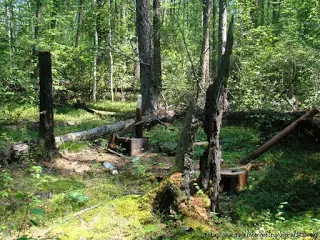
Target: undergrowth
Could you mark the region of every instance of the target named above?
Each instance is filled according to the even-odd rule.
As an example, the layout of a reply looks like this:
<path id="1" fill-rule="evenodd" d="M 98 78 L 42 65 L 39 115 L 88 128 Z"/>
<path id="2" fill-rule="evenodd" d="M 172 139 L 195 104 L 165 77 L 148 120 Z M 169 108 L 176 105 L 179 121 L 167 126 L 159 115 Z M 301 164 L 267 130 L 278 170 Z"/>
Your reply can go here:
<path id="1" fill-rule="evenodd" d="M 15 239 L 19 236 L 39 236 L 38 239 L 52 238 L 67 239 L 110 239 L 117 237 L 123 239 L 228 239 L 244 238 L 250 234 L 254 234 L 256 240 L 264 234 L 290 234 L 286 239 L 297 239 L 294 233 L 305 234 L 301 239 L 315 239 L 320 230 L 320 158 L 319 147 L 315 142 L 290 137 L 254 161 L 261 164 L 250 170 L 248 187 L 237 194 L 221 194 L 217 215 L 213 214 L 210 221 L 201 223 L 198 227 L 190 227 L 195 225 L 178 214 L 173 214 L 170 220 L 152 212 L 149 205 L 141 202 L 146 193 L 155 188 L 158 184 L 153 175 L 152 164 L 161 166 L 165 164 L 142 158 L 138 161 L 134 161 L 118 175 L 113 176 L 108 173 L 94 172 L 88 175 L 62 175 L 30 160 L 30 165 L 13 165 L 0 173 L 0 236 L 5 239 Z M 266 140 L 257 126 L 222 126 L 221 141 L 225 166 L 232 167 L 238 166 L 239 160 Z M 79 110 L 61 109 L 56 112 L 57 121 L 77 121 L 82 123 L 67 127 L 57 126 L 57 132 L 61 133 L 78 128 L 94 126 L 106 121 L 113 121 L 114 117 L 103 120 Z M 145 132 L 152 144 L 161 144 L 167 142 L 175 142 L 179 140 L 182 124 L 176 121 L 171 128 L 160 124 Z M 0 143 L 4 143 L 36 138 L 36 132 L 25 128 L 15 130 L 1 126 L 3 130 Z M 36 120 L 36 112 L 32 107 L 23 109 L 19 108 L 3 116 L 8 123 L 11 119 Z M 82 151 L 94 146 L 89 141 L 64 144 L 62 149 L 72 152 Z M 95 108 L 106 111 L 117 111 L 118 106 L 113 109 L 108 104 L 96 103 Z M 194 154 L 196 164 L 205 147 L 196 147 Z M 196 141 L 205 141 L 205 136 L 203 131 L 199 130 Z M 135 107 L 129 104 L 127 109 L 131 111 Z M 92 171 L 102 168 L 99 163 Z M 86 211 L 75 216 L 82 210 Z"/>

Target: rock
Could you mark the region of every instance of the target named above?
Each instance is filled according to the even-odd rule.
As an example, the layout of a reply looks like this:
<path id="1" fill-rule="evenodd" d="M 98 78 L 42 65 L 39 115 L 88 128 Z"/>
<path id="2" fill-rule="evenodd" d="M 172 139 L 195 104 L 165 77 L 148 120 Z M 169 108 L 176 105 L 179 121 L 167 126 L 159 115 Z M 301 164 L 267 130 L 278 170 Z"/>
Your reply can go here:
<path id="1" fill-rule="evenodd" d="M 175 155 L 175 153 L 178 143 L 172 142 L 167 142 L 163 144 L 160 147 L 161 151 L 169 155 Z"/>
<path id="2" fill-rule="evenodd" d="M 22 143 L 18 143 L 11 146 L 10 151 L 11 161 L 15 161 L 22 160 L 28 155 L 29 151 L 29 145 L 25 143 L 21 142 Z"/>

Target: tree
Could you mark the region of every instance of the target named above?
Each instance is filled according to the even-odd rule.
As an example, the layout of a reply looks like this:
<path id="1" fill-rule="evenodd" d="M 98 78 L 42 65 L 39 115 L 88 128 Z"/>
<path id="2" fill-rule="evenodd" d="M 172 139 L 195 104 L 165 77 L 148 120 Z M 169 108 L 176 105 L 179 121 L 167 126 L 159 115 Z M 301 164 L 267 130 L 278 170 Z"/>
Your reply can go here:
<path id="1" fill-rule="evenodd" d="M 140 63 L 140 78 L 141 84 L 142 104 L 142 108 L 144 113 L 152 112 L 157 110 L 158 104 L 158 90 L 157 85 L 153 78 L 152 63 L 152 55 L 151 34 L 150 11 L 149 0 L 136 0 L 136 23 L 137 27 L 138 43 Z"/>
<path id="2" fill-rule="evenodd" d="M 84 0 L 79 0 L 79 5 L 77 21 L 77 26 L 76 39 L 75 46 L 76 48 L 79 47 L 80 42 L 81 38 L 81 29 L 83 18 L 83 16 Z"/>
<path id="3" fill-rule="evenodd" d="M 51 56 L 50 52 L 39 52 L 38 58 L 39 60 L 39 65 L 40 87 L 40 123 L 39 128 L 40 138 L 43 142 L 44 154 L 43 158 L 49 158 L 50 160 L 54 158 L 56 153 L 56 149 L 54 133 L 54 127 L 53 106 L 52 85 Z"/>
<path id="4" fill-rule="evenodd" d="M 219 19 L 218 38 L 218 63 L 221 59 L 221 57 L 224 53 L 227 39 L 227 0 L 219 0 Z M 219 64 L 217 66 L 218 68 Z"/>
<path id="5" fill-rule="evenodd" d="M 160 35 L 160 0 L 153 0 L 153 47 L 154 45 L 153 52 L 153 79 L 154 83 L 156 86 L 156 90 L 155 94 L 156 94 L 155 98 L 159 98 L 162 86 L 161 67 L 161 56 Z M 157 108 L 159 108 L 159 100 L 157 100 L 156 104 L 158 105 Z"/>
<path id="6" fill-rule="evenodd" d="M 113 15 L 109 14 L 108 22 L 109 28 L 109 46 L 110 46 L 109 50 L 110 72 L 110 78 L 109 76 L 110 82 L 110 87 L 111 97 L 111 101 L 114 101 L 114 97 L 113 86 L 114 86 L 113 81 L 113 71 L 114 71 L 113 55 L 111 49 L 113 45 L 112 36 L 112 27 L 111 20 L 112 16 Z M 109 0 L 109 7 L 111 13 L 112 0 Z"/>
<path id="7" fill-rule="evenodd" d="M 221 98 L 223 94 L 223 87 L 226 83 L 229 75 L 230 57 L 232 52 L 233 42 L 233 17 L 232 19 L 229 28 L 226 49 L 221 58 L 219 64 L 217 76 L 207 90 L 206 94 L 205 111 L 203 123 L 203 127 L 209 144 L 206 150 L 200 160 L 200 174 L 198 180 L 200 187 L 206 191 L 207 191 L 211 201 L 211 210 L 215 211 L 219 193 L 219 185 L 221 178 L 220 174 L 221 152 L 219 142 L 223 108 L 223 102 Z"/>
<path id="8" fill-rule="evenodd" d="M 92 91 L 92 101 L 94 101 L 95 103 L 97 96 L 96 98 L 97 90 L 97 66 L 98 50 L 99 44 L 98 40 L 99 40 L 98 36 L 97 23 L 97 13 L 98 15 L 97 8 L 97 0 L 93 0 L 94 14 L 94 51 L 93 68 L 93 72 Z"/>
<path id="9" fill-rule="evenodd" d="M 210 68 L 210 23 L 211 15 L 212 1 L 210 0 L 203 0 L 203 29 L 202 48 L 200 60 L 201 74 L 200 73 L 201 79 L 201 83 L 204 84 L 208 81 L 210 76 L 209 72 Z"/>

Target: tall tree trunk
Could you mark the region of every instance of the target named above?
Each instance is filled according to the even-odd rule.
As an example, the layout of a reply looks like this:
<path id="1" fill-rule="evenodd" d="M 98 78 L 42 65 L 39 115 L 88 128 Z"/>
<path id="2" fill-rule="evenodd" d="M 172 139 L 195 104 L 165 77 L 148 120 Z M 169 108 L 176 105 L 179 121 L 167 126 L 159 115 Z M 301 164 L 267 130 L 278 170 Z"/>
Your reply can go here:
<path id="1" fill-rule="evenodd" d="M 219 61 L 221 60 L 221 56 L 224 54 L 226 45 L 227 35 L 227 0 L 219 0 L 219 20 L 218 39 L 218 63 L 217 68 L 219 65 Z"/>
<path id="2" fill-rule="evenodd" d="M 273 24 L 277 24 L 279 22 L 280 14 L 281 0 L 274 0 L 272 3 L 272 22 Z"/>
<path id="3" fill-rule="evenodd" d="M 114 99 L 113 84 L 113 55 L 111 50 L 112 46 L 112 31 L 111 14 L 112 0 L 109 0 L 109 16 L 108 20 L 109 32 L 109 52 L 110 70 L 110 84 L 111 100 L 113 103 Z"/>
<path id="4" fill-rule="evenodd" d="M 9 8 L 7 1 L 5 1 L 4 7 L 5 7 L 4 11 L 5 15 L 5 22 L 7 35 L 8 41 L 9 52 L 10 64 L 10 75 L 12 72 L 12 56 L 13 52 L 12 47 L 12 43 L 11 26 L 11 19 L 10 15 Z"/>
<path id="5" fill-rule="evenodd" d="M 153 42 L 154 46 L 153 55 L 153 80 L 156 86 L 156 90 L 155 94 L 157 95 L 156 98 L 159 98 L 161 92 L 162 84 L 162 78 L 161 59 L 161 55 L 160 34 L 160 0 L 153 0 Z M 160 103 L 161 102 L 157 101 L 158 105 L 157 108 L 160 108 Z"/>
<path id="6" fill-rule="evenodd" d="M 39 37 L 40 27 L 40 20 L 42 9 L 42 2 L 41 0 L 37 0 L 36 3 L 36 11 L 35 15 L 36 21 L 34 32 L 34 38 L 36 41 Z"/>
<path id="7" fill-rule="evenodd" d="M 208 147 L 200 159 L 200 175 L 198 180 L 200 187 L 206 191 L 208 191 L 211 202 L 211 210 L 215 211 L 219 193 L 220 173 L 221 151 L 219 143 L 220 132 L 222 111 L 223 111 L 223 105 L 221 99 L 223 91 L 223 86 L 226 85 L 229 73 L 230 57 L 232 52 L 233 40 L 233 18 L 232 18 L 229 29 L 226 50 L 221 59 L 217 76 L 207 90 L 206 96 L 205 111 L 203 123 L 204 129 L 209 143 Z"/>
<path id="8" fill-rule="evenodd" d="M 212 72 L 211 73 L 212 79 L 215 75 L 216 76 L 217 71 L 216 65 L 217 67 L 217 54 L 216 56 L 217 51 L 217 47 L 216 32 L 216 20 L 217 8 L 217 4 L 216 0 L 212 0 L 212 45 L 211 56 L 210 61 L 211 59 L 211 64 L 210 64 Z"/>
<path id="9" fill-rule="evenodd" d="M 218 41 L 219 39 L 218 46 L 218 57 L 217 66 L 216 68 L 218 73 L 220 65 L 221 59 L 222 61 L 222 56 L 225 52 L 227 39 L 227 0 L 219 0 L 219 16 L 218 37 Z M 227 110 L 228 105 L 227 96 L 227 81 L 225 81 L 225 83 L 222 87 L 220 101 L 221 101 L 220 105 L 221 105 L 223 110 Z M 220 124 L 218 127 L 220 129 L 222 114 L 223 111 L 220 111 L 220 121 L 216 121 Z"/>
<path id="10" fill-rule="evenodd" d="M 79 5 L 78 13 L 77 24 L 76 39 L 75 46 L 76 48 L 79 47 L 81 38 L 81 28 L 83 20 L 83 15 L 84 9 L 83 11 L 84 5 L 84 0 L 80 0 Z"/>
<path id="11" fill-rule="evenodd" d="M 138 41 L 139 52 L 140 64 L 140 78 L 141 84 L 142 104 L 142 108 L 144 113 L 150 113 L 157 110 L 158 102 L 157 88 L 156 84 L 153 80 L 152 63 L 151 39 L 150 20 L 150 8 L 148 0 L 136 0 L 136 18 Z"/>
<path id="12" fill-rule="evenodd" d="M 94 52 L 93 69 L 93 73 L 92 90 L 92 99 L 94 103 L 96 101 L 97 87 L 97 66 L 98 48 L 98 38 L 97 21 L 97 1 L 95 0 L 93 0 L 94 7 L 95 11 L 94 28 Z"/>
<path id="13" fill-rule="evenodd" d="M 34 34 L 34 38 L 35 42 L 33 45 L 32 50 L 33 60 L 36 61 L 37 55 L 37 46 L 40 33 L 40 21 L 42 10 L 42 2 L 41 0 L 37 0 L 36 3 L 35 21 Z M 34 80 L 38 79 L 38 66 L 39 62 L 37 62 L 37 66 L 34 69 L 32 74 L 31 75 L 31 79 L 35 79 Z M 35 87 L 37 88 L 38 83 L 39 82 L 35 81 Z"/>
<path id="14" fill-rule="evenodd" d="M 264 0 L 260 0 L 259 3 L 260 7 L 259 5 L 260 11 L 260 26 L 263 26 L 265 23 L 265 2 Z"/>
<path id="15" fill-rule="evenodd" d="M 211 0 L 203 0 L 203 32 L 202 45 L 202 49 L 200 58 L 201 76 L 201 83 L 204 84 L 209 81 L 210 73 L 209 75 L 210 71 L 209 72 L 210 66 L 210 21 L 212 4 Z"/>
<path id="16" fill-rule="evenodd" d="M 52 85 L 51 57 L 50 52 L 39 52 L 39 65 L 40 87 L 40 123 L 39 128 L 40 138 L 43 142 L 44 152 L 45 158 L 53 159 L 56 153 L 56 149 L 54 133 L 54 127 L 53 108 Z"/>
<path id="17" fill-rule="evenodd" d="M 50 25 L 51 29 L 55 29 L 56 28 L 57 18 L 56 19 L 58 7 L 59 5 L 57 0 L 53 0 L 53 4 L 51 14 L 51 21 Z"/>
<path id="18" fill-rule="evenodd" d="M 15 18 L 14 9 L 14 2 L 15 1 L 11 0 L 9 5 L 10 15 L 10 19 L 9 24 L 10 30 L 11 44 L 14 45 L 14 42 L 16 34 Z"/>

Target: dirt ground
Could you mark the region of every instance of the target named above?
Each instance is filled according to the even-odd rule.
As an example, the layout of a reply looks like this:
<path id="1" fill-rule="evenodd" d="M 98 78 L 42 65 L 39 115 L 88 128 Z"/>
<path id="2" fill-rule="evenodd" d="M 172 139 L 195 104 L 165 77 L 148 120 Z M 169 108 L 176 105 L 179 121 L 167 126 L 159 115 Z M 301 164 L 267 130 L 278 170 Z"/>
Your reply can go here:
<path id="1" fill-rule="evenodd" d="M 89 150 L 84 150 L 76 153 L 72 152 L 68 152 L 64 151 L 60 152 L 60 157 L 53 162 L 43 162 L 43 165 L 63 175 L 82 174 L 88 174 L 91 172 L 111 172 L 111 170 L 105 167 L 102 163 L 107 163 L 112 164 L 119 174 L 129 171 L 137 167 L 135 163 L 138 159 L 140 165 L 148 166 L 148 171 L 155 175 L 157 177 L 162 177 L 166 176 L 171 166 L 173 159 L 173 157 L 168 156 L 156 153 L 152 153 L 148 152 L 140 154 L 136 156 L 125 156 L 121 157 L 114 154 L 105 152 L 105 151 L 98 148 L 93 148 Z"/>

